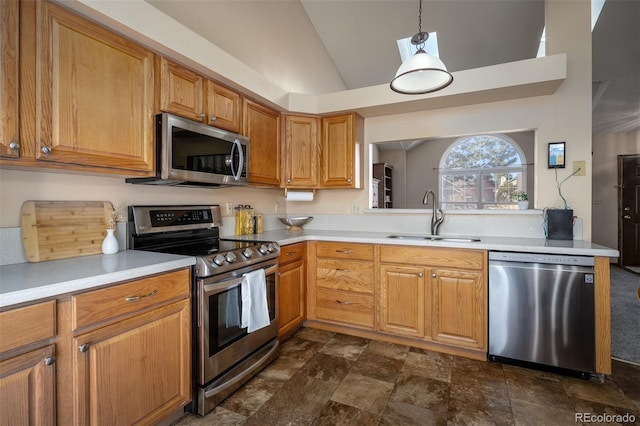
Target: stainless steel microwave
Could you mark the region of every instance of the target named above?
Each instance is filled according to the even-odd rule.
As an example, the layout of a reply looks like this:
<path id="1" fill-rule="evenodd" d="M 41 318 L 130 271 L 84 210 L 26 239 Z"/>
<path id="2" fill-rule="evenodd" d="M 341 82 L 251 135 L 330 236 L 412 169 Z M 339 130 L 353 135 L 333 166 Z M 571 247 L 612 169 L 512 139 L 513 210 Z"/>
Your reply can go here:
<path id="1" fill-rule="evenodd" d="M 156 116 L 156 176 L 145 178 L 129 178 L 125 181 L 129 183 L 183 186 L 218 186 L 247 185 L 248 151 L 249 140 L 244 136 L 206 125 L 184 118 L 167 113 L 163 113 Z"/>

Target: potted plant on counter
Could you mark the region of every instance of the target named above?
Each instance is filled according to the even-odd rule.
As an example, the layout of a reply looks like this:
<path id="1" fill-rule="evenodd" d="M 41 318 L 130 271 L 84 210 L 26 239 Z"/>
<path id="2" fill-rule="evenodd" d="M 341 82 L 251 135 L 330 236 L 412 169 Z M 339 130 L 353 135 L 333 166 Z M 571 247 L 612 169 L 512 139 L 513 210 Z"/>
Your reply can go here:
<path id="1" fill-rule="evenodd" d="M 528 209 L 529 205 L 528 194 L 524 191 L 517 191 L 512 195 L 513 200 L 517 201 L 517 202 L 519 209 L 524 210 Z"/>

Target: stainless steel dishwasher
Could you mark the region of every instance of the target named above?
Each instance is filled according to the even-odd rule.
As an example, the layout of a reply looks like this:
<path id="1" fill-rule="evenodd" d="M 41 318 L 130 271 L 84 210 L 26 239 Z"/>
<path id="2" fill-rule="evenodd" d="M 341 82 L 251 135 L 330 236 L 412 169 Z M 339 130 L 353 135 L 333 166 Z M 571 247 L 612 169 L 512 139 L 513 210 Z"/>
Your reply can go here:
<path id="1" fill-rule="evenodd" d="M 501 362 L 521 364 L 531 367 L 550 368 L 568 373 L 575 373 L 584 378 L 595 372 L 594 257 L 506 252 L 489 252 L 489 360 Z"/>

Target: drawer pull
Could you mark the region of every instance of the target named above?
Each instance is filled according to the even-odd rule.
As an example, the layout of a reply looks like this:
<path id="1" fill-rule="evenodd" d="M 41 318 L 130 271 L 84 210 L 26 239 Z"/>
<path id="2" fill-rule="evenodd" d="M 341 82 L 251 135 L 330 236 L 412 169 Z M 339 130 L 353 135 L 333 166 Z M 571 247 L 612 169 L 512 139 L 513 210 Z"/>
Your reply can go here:
<path id="1" fill-rule="evenodd" d="M 336 268 L 336 271 L 343 272 L 350 272 L 353 270 L 349 269 L 346 269 Z"/>
<path id="2" fill-rule="evenodd" d="M 49 356 L 51 357 L 47 357 L 44 359 L 44 363 L 47 367 L 48 366 L 55 364 L 56 360 L 57 359 L 53 356 Z"/>
<path id="3" fill-rule="evenodd" d="M 347 254 L 351 254 L 353 252 L 350 250 L 336 250 L 337 253 Z"/>
<path id="4" fill-rule="evenodd" d="M 345 305 L 350 305 L 353 303 L 349 301 L 343 301 L 336 299 L 336 301 L 338 304 Z"/>
<path id="5" fill-rule="evenodd" d="M 289 256 L 294 255 L 297 253 L 295 252 L 288 252 L 284 254 L 286 255 L 284 256 Z"/>
<path id="6" fill-rule="evenodd" d="M 125 298 L 125 301 L 129 302 L 130 301 L 135 301 L 139 300 L 143 298 L 149 297 L 154 295 L 157 294 L 157 290 L 153 290 L 153 291 L 149 293 L 144 295 L 140 295 L 132 296 Z"/>

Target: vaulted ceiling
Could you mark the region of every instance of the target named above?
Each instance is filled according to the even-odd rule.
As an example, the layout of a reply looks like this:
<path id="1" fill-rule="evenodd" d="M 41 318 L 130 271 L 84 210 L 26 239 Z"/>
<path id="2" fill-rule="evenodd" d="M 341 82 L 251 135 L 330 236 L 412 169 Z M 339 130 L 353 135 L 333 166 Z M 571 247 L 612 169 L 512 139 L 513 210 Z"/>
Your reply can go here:
<path id="1" fill-rule="evenodd" d="M 287 91 L 317 94 L 389 83 L 401 62 L 396 40 L 412 36 L 418 31 L 418 0 L 146 0 L 151 4 Z M 437 32 L 440 57 L 452 72 L 536 57 L 544 23 L 544 0 L 423 0 L 422 31 Z M 640 126 L 640 0 L 607 0 L 593 35 L 594 131 L 629 130 Z M 305 79 L 315 81 L 311 86 Z"/>

